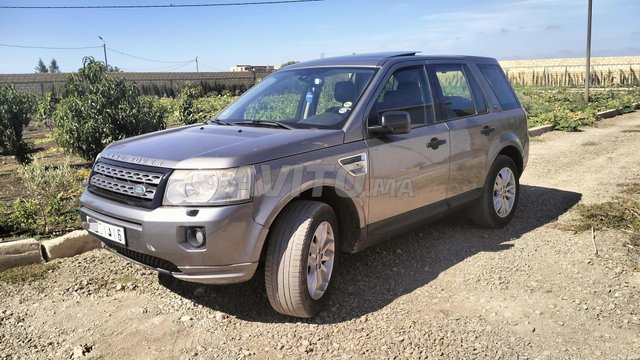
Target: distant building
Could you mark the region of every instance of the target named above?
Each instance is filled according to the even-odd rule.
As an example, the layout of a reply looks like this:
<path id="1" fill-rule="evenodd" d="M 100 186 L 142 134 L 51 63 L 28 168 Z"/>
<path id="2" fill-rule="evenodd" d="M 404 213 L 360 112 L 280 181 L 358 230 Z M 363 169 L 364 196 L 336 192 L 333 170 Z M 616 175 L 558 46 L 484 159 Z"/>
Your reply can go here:
<path id="1" fill-rule="evenodd" d="M 253 71 L 260 72 L 271 72 L 279 69 L 279 66 L 261 65 L 236 65 L 230 67 L 230 71 L 233 72 L 249 72 Z"/>

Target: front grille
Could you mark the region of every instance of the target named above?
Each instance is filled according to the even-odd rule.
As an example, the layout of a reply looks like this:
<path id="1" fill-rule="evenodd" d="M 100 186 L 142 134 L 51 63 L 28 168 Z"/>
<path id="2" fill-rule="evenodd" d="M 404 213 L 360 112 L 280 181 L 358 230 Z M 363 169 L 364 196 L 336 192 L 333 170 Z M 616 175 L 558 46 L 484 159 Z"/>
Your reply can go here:
<path id="1" fill-rule="evenodd" d="M 142 253 L 126 248 L 108 243 L 110 244 L 105 243 L 105 246 L 123 256 L 137 262 L 155 269 L 160 269 L 165 270 L 171 272 L 181 272 L 176 265 L 166 260 L 150 255 Z"/>
<path id="2" fill-rule="evenodd" d="M 94 167 L 94 171 L 96 172 L 110 177 L 117 178 L 129 181 L 134 181 L 140 183 L 144 183 L 158 185 L 162 178 L 162 174 L 152 172 L 133 170 L 135 169 L 128 169 L 99 162 Z"/>
<path id="3" fill-rule="evenodd" d="M 171 170 L 163 168 L 151 167 L 114 161 L 109 159 L 100 159 L 94 166 L 89 182 L 89 190 L 103 197 L 120 202 L 135 206 L 139 206 L 147 208 L 155 208 L 160 206 L 166 180 Z"/>
<path id="4" fill-rule="evenodd" d="M 126 181 L 121 181 L 108 177 L 104 176 L 100 174 L 95 174 L 91 179 L 90 183 L 95 186 L 103 189 L 131 196 L 145 198 L 143 199 L 153 200 L 157 187 L 146 188 L 146 185 L 143 193 L 136 193 L 134 190 L 134 186 L 142 184 L 137 183 L 133 183 Z"/>

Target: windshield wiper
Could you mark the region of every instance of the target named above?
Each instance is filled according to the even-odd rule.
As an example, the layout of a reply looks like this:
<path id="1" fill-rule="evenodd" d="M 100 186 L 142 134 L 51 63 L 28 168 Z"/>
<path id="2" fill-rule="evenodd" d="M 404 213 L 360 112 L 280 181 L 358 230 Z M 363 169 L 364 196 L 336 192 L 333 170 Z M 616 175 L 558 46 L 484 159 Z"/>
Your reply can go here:
<path id="1" fill-rule="evenodd" d="M 252 120 L 248 121 L 237 121 L 232 123 L 235 125 L 245 125 L 261 127 L 277 127 L 290 130 L 294 128 L 281 122 L 272 121 L 264 120 Z"/>
<path id="2" fill-rule="evenodd" d="M 229 126 L 233 125 L 233 124 L 217 119 L 213 118 L 208 121 L 208 123 L 214 123 L 220 125 Z"/>

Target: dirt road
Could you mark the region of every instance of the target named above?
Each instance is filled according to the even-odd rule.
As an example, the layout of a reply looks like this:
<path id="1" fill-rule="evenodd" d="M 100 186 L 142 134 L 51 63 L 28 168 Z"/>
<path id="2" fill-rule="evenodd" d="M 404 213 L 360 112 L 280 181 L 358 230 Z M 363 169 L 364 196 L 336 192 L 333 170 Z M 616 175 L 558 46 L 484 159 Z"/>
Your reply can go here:
<path id="1" fill-rule="evenodd" d="M 259 278 L 246 284 L 222 287 L 173 284 L 159 285 L 155 273 L 130 264 L 102 250 L 57 262 L 59 267 L 33 283 L 0 284 L 0 359 L 83 358 L 161 358 L 208 359 L 347 358 L 514 359 L 640 359 L 640 273 L 631 270 L 623 243 L 625 234 L 613 231 L 599 232 L 596 239 L 600 255 L 595 257 L 590 233 L 577 234 L 564 230 L 574 215 L 571 208 L 579 202 L 592 203 L 605 201 L 618 194 L 621 185 L 640 181 L 640 112 L 608 120 L 579 133 L 549 133 L 533 140 L 528 168 L 522 178 L 522 196 L 519 210 L 510 226 L 497 231 L 481 229 L 459 216 L 396 238 L 360 254 L 344 256 L 333 297 L 327 310 L 316 319 L 301 321 L 273 314 Z"/>

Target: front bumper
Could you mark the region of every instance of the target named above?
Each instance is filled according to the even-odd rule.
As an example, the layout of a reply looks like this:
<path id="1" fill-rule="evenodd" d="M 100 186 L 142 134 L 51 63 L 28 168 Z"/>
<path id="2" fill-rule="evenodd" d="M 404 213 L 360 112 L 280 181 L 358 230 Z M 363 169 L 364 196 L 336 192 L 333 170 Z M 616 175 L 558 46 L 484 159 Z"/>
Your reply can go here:
<path id="1" fill-rule="evenodd" d="M 125 229 L 126 245 L 120 244 L 99 236 L 105 248 L 127 259 L 149 268 L 168 274 L 185 281 L 210 284 L 223 284 L 247 281 L 254 275 L 267 234 L 267 229 L 254 221 L 252 215 L 253 211 L 251 203 L 228 206 L 187 208 L 179 207 L 161 207 L 154 209 L 146 209 L 132 206 L 106 199 L 85 190 L 81 198 L 81 218 L 84 226 L 88 226 L 87 216 Z M 199 227 L 204 228 L 207 240 L 205 248 L 194 248 L 186 242 L 185 227 Z"/>

